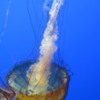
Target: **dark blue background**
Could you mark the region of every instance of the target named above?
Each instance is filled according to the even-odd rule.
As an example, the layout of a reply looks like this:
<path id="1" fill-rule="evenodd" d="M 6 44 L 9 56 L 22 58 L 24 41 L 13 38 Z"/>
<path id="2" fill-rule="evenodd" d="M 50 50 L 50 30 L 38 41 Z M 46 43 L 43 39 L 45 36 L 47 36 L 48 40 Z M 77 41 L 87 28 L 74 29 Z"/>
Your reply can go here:
<path id="1" fill-rule="evenodd" d="M 64 59 L 65 62 L 69 65 L 71 69 L 70 69 L 74 74 L 71 78 L 68 95 L 66 100 L 100 100 L 100 79 L 99 81 L 100 75 L 100 23 L 100 0 L 65 0 L 64 4 L 60 11 L 58 20 L 59 32 L 59 49 L 60 57 L 57 59 Z M 9 14 L 7 22 L 7 27 L 4 29 L 5 33 L 2 38 L 1 40 L 0 47 L 0 75 L 3 79 L 5 82 L 5 77 L 9 71 L 13 66 L 16 62 L 21 62 L 19 61 L 30 59 L 34 59 L 38 57 L 40 41 L 41 41 L 43 32 L 46 26 L 47 21 L 49 16 L 48 17 L 48 13 L 43 12 L 43 6 L 44 0 L 34 0 L 32 5 L 32 0 L 29 0 L 29 5 L 28 10 L 29 8 L 31 19 L 31 23 L 29 16 L 27 8 L 27 1 L 25 0 L 12 0 L 12 3 L 10 7 Z M 7 18 L 6 13 L 8 7 L 9 1 L 10 0 L 0 0 L 0 32 L 2 32 L 4 27 L 5 19 Z M 32 50 L 33 46 L 36 46 L 35 50 Z M 35 40 L 39 40 L 38 41 L 37 43 L 35 45 Z M 33 6 L 34 3 L 34 8 Z M 32 26 L 31 24 L 32 21 Z M 33 32 L 34 29 L 34 34 Z"/>

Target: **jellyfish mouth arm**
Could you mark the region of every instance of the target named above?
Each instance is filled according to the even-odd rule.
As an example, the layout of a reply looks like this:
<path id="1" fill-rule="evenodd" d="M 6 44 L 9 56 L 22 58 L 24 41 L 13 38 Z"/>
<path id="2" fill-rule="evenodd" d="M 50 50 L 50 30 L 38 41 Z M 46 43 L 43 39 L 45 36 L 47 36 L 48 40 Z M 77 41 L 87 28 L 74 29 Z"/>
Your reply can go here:
<path id="1" fill-rule="evenodd" d="M 47 26 L 44 32 L 44 37 L 41 43 L 40 50 L 40 55 L 39 60 L 42 64 L 44 61 L 44 60 L 48 60 L 48 62 L 49 64 L 51 60 L 54 53 L 57 49 L 56 44 L 55 46 L 55 41 L 56 41 L 58 37 L 56 33 L 58 32 L 57 27 L 57 23 L 56 25 L 57 18 L 60 8 L 63 3 L 63 0 L 54 0 L 51 8 L 49 13 L 50 17 L 49 22 L 48 20 Z"/>
<path id="2" fill-rule="evenodd" d="M 47 24 L 47 28 L 45 30 L 44 35 L 47 34 L 52 34 L 54 31 L 55 27 L 54 27 L 56 23 L 56 21 L 60 8 L 63 3 L 63 0 L 54 0 L 54 1 L 51 8 L 49 13 L 50 17 L 50 18 Z"/>
<path id="3" fill-rule="evenodd" d="M 27 73 L 27 75 L 29 79 L 29 84 L 33 85 L 37 85 L 36 84 L 44 86 L 45 84 L 45 87 L 48 83 L 48 78 L 49 72 L 44 71 L 47 69 L 49 69 L 50 64 L 53 57 L 54 52 L 58 49 L 57 48 L 55 44 L 55 42 L 57 39 L 58 38 L 57 33 L 58 33 L 56 21 L 57 21 L 57 17 L 61 6 L 63 2 L 63 0 L 54 0 L 51 8 L 49 13 L 50 17 L 48 22 L 47 25 L 47 26 L 44 32 L 44 36 L 41 43 L 40 50 L 40 54 L 38 62 L 32 65 L 31 66 L 29 70 L 31 72 Z M 45 92 L 45 90 L 47 89 L 44 87 L 43 87 Z M 30 85 L 28 88 L 32 89 L 31 88 Z M 35 81 L 36 79 L 37 81 L 37 82 Z M 37 89 L 36 91 L 38 91 Z"/>

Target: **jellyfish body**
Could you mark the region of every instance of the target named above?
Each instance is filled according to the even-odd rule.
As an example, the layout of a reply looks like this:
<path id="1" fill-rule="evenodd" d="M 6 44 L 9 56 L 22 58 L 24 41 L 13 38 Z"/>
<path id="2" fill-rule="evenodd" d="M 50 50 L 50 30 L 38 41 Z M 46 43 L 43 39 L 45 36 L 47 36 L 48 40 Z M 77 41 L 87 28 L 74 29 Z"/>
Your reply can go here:
<path id="1" fill-rule="evenodd" d="M 37 80 L 34 80 L 33 86 L 31 83 L 31 87 L 30 85 L 29 80 L 26 75 L 27 71 L 34 62 L 30 61 L 26 61 L 26 62 L 21 63 L 15 66 L 10 72 L 7 76 L 8 84 L 13 88 L 17 95 L 16 94 L 16 99 L 19 100 L 64 100 L 67 93 L 68 88 L 69 78 L 68 73 L 65 68 L 55 63 L 52 63 L 49 70 L 47 68 L 44 72 L 42 77 L 41 75 L 41 79 L 37 82 Z M 47 83 L 46 85 L 44 80 L 44 84 L 40 84 L 45 76 L 46 75 L 48 75 L 44 73 L 48 73 L 49 74 L 47 78 L 48 80 L 48 85 Z M 30 86 L 31 88 L 29 91 L 28 86 Z M 39 74 L 40 73 L 34 72 L 35 73 Z M 33 77 L 36 78 L 36 76 Z M 46 90 L 46 91 L 43 90 L 47 89 Z"/>
<path id="2" fill-rule="evenodd" d="M 10 87 L 14 90 L 16 94 L 15 98 L 17 99 L 15 100 L 64 100 L 68 90 L 69 76 L 67 71 L 64 66 L 59 64 L 55 62 L 53 62 L 53 56 L 57 49 L 57 47 L 55 43 L 57 39 L 58 35 L 57 21 L 58 14 L 61 6 L 63 2 L 63 0 L 53 0 L 53 3 L 49 12 L 49 17 L 50 17 L 48 21 L 47 26 L 44 32 L 43 37 L 40 48 L 40 54 L 37 60 L 38 61 L 27 60 L 29 61 L 20 62 L 20 63 L 15 65 L 14 67 L 7 76 L 7 81 Z M 48 1 L 50 0 L 46 0 Z"/>

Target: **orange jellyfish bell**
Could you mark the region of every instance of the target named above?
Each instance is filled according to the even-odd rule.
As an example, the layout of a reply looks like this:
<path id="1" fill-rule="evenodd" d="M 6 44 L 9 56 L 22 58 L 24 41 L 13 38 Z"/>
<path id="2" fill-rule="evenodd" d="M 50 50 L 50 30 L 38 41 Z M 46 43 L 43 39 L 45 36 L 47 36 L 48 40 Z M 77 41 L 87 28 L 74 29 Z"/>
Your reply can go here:
<path id="1" fill-rule="evenodd" d="M 16 100 L 65 100 L 66 95 L 68 90 L 69 77 L 68 73 L 64 67 L 59 65 L 55 63 L 52 63 L 49 70 L 50 71 L 46 70 L 45 70 L 41 77 L 41 78 L 37 83 L 37 80 L 32 81 L 34 82 L 33 85 L 31 83 L 31 87 L 29 81 L 29 79 L 27 77 L 27 71 L 32 64 L 34 64 L 34 62 L 30 61 L 25 61 L 27 62 L 20 63 L 15 65 L 14 69 L 12 69 L 7 77 L 8 83 L 13 89 L 16 93 L 17 94 L 16 96 Z M 40 84 L 43 79 L 44 81 L 45 74 L 46 76 L 49 71 L 49 73 L 47 77 L 48 81 L 49 82 L 45 85 L 46 84 Z M 28 87 L 29 85 L 30 87 L 30 89 L 28 89 Z M 35 78 L 37 76 L 34 76 L 34 80 Z M 45 89 L 47 91 L 44 91 L 44 87 Z M 37 73 L 38 74 L 37 72 L 33 72 L 33 73 Z M 43 82 L 45 83 L 45 81 Z"/>

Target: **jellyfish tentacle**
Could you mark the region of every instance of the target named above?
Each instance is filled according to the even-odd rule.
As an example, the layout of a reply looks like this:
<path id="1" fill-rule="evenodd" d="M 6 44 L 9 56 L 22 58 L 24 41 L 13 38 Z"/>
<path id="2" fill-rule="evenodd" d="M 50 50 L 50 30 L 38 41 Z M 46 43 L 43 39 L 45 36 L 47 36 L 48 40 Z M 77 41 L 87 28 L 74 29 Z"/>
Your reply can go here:
<path id="1" fill-rule="evenodd" d="M 10 7 L 12 3 L 12 0 L 9 0 L 8 6 L 6 12 L 6 14 L 5 18 L 6 16 L 4 23 L 3 29 L 0 34 L 0 42 L 2 42 L 2 39 L 6 31 L 8 19 L 10 10 Z"/>

